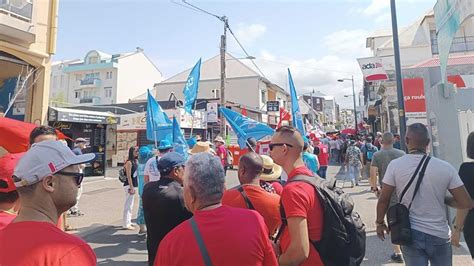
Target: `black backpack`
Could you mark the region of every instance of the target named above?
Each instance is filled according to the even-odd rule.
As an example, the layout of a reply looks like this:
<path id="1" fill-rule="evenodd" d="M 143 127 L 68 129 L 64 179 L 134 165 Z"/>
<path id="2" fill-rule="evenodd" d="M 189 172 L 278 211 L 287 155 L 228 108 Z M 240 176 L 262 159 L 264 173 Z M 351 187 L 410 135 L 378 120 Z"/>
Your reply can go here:
<path id="1" fill-rule="evenodd" d="M 299 175 L 288 182 L 304 182 L 312 185 L 315 189 L 316 194 L 322 206 L 324 216 L 323 221 L 324 224 L 321 241 L 310 241 L 318 252 L 325 266 L 354 265 L 360 265 L 365 255 L 366 241 L 366 228 L 359 214 L 353 210 L 354 204 L 350 195 L 344 193 L 342 189 L 331 186 L 329 182 L 318 177 L 314 177 Z M 286 215 L 282 203 L 280 209 L 282 225 L 276 239 L 278 239 L 285 226 L 287 225 Z"/>

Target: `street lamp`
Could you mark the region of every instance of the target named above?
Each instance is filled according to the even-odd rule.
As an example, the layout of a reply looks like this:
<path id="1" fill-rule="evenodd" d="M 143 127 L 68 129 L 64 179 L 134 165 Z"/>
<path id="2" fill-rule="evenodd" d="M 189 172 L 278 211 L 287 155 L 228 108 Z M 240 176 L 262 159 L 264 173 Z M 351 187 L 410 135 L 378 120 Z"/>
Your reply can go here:
<path id="1" fill-rule="evenodd" d="M 253 56 L 248 56 L 246 57 L 238 58 L 234 58 L 226 59 L 226 61 L 237 60 L 254 60 L 257 58 Z"/>
<path id="2" fill-rule="evenodd" d="M 352 83 L 353 103 L 354 107 L 354 111 L 355 127 L 356 135 L 358 131 L 357 121 L 357 117 L 356 100 L 354 84 L 354 78 L 352 75 L 350 79 L 348 78 L 339 79 L 336 81 L 341 82 L 343 82 L 347 80 L 348 81 L 350 80 Z M 347 97 L 345 94 L 344 97 Z"/>

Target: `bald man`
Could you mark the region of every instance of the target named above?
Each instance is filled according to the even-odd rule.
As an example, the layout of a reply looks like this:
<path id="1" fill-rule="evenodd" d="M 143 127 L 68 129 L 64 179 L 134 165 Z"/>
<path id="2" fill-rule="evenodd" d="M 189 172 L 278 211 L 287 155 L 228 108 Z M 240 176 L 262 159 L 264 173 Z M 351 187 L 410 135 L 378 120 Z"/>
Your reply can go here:
<path id="1" fill-rule="evenodd" d="M 390 162 L 384 175 L 382 189 L 377 206 L 377 217 L 376 221 L 378 237 L 383 241 L 385 237 L 384 232 L 388 230 L 385 221 L 385 216 L 389 207 L 391 195 L 395 192 L 401 203 L 410 208 L 410 221 L 411 233 L 413 241 L 408 245 L 402 245 L 401 248 L 406 265 L 428 265 L 428 261 L 432 265 L 452 265 L 452 250 L 450 242 L 451 232 L 448 223 L 446 212 L 446 205 L 461 209 L 471 209 L 473 205 L 472 201 L 455 169 L 449 163 L 436 158 L 431 158 L 427 153 L 427 148 L 430 142 L 429 134 L 426 126 L 420 123 L 414 123 L 407 128 L 406 141 L 409 153 Z M 401 194 L 420 165 L 426 165 L 426 170 L 417 194 L 413 195 L 416 182 L 412 183 L 405 196 L 400 200 Z M 452 194 L 453 198 L 445 198 L 448 191 Z M 415 177 L 416 181 L 420 177 Z"/>
<path id="2" fill-rule="evenodd" d="M 260 155 L 254 152 L 249 152 L 242 156 L 239 161 L 238 176 L 241 186 L 234 189 L 228 190 L 225 191 L 222 199 L 222 205 L 227 205 L 232 207 L 253 209 L 260 213 L 264 219 L 269 231 L 269 236 L 273 236 L 281 224 L 280 211 L 280 196 L 276 194 L 265 191 L 260 185 L 260 177 L 263 167 L 263 161 Z"/>
<path id="3" fill-rule="evenodd" d="M 304 144 L 302 136 L 295 128 L 287 126 L 281 126 L 276 132 L 272 138 L 270 145 L 270 154 L 275 163 L 280 164 L 288 175 L 288 183 L 284 188 L 281 196 L 281 200 L 286 214 L 287 224 L 283 231 L 279 240 L 281 252 L 279 259 L 279 265 L 323 265 L 318 252 L 308 240 L 315 241 L 321 241 L 323 225 L 323 212 L 318 198 L 312 185 L 298 181 L 291 182 L 291 180 L 297 176 L 305 176 L 315 178 L 313 172 L 306 167 L 302 158 L 302 153 Z"/>
<path id="4" fill-rule="evenodd" d="M 381 137 L 381 150 L 373 154 L 370 170 L 370 177 L 371 191 L 374 192 L 378 197 L 380 192 L 379 190 L 379 186 L 381 187 L 386 170 L 390 162 L 405 155 L 405 152 L 394 148 L 393 145 L 394 141 L 394 137 L 392 133 L 386 131 Z M 391 261 L 399 263 L 403 263 L 403 259 L 399 245 L 393 245 L 394 252 L 391 256 Z M 397 195 L 393 192 L 390 202 L 389 207 L 394 205 L 398 203 Z M 378 177 L 378 183 L 377 180 L 377 175 Z"/>

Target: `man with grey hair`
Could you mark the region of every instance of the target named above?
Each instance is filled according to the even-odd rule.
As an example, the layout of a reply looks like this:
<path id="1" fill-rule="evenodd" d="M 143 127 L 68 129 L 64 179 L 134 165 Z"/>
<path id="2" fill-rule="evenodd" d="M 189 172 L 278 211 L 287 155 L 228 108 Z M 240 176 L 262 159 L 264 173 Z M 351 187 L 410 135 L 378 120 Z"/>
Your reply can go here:
<path id="1" fill-rule="evenodd" d="M 392 133 L 386 131 L 381 137 L 381 150 L 373 154 L 370 170 L 370 177 L 371 191 L 375 193 L 379 197 L 379 186 L 381 187 L 383 183 L 382 182 L 387 168 L 389 164 L 392 160 L 396 159 L 405 155 L 405 152 L 394 148 L 393 145 L 394 141 L 394 137 Z M 391 256 L 392 261 L 399 263 L 403 263 L 403 259 L 401 254 L 400 245 L 394 245 L 394 252 Z M 390 199 L 390 203 L 389 208 L 399 202 L 395 193 L 393 193 Z M 377 176 L 379 181 L 377 184 Z"/>
<path id="2" fill-rule="evenodd" d="M 446 205 L 461 209 L 473 209 L 473 203 L 467 191 L 456 170 L 449 163 L 427 155 L 427 147 L 430 142 L 429 134 L 426 126 L 420 123 L 416 123 L 409 126 L 406 135 L 406 141 L 409 153 L 390 162 L 383 177 L 383 184 L 377 207 L 376 231 L 379 238 L 384 241 L 384 231 L 389 231 L 385 222 L 385 216 L 389 207 L 392 193 L 396 193 L 400 199 L 400 203 L 406 206 L 409 210 L 409 215 L 412 243 L 400 246 L 407 266 L 427 266 L 429 261 L 431 265 L 452 265 L 452 250 L 450 241 L 451 231 L 449 227 L 446 211 Z M 417 175 L 421 165 L 425 165 L 421 171 L 425 171 L 424 178 L 422 174 Z M 448 190 L 453 198 L 446 196 Z M 401 196 L 406 187 L 406 196 Z M 410 182 L 411 179 L 415 180 L 418 182 Z M 416 192 L 416 187 L 420 189 Z"/>
<path id="3" fill-rule="evenodd" d="M 198 264 L 213 265 L 227 265 L 231 263 L 235 265 L 277 265 L 276 257 L 268 236 L 268 230 L 262 217 L 255 211 L 245 209 L 222 206 L 221 201 L 225 187 L 225 179 L 224 170 L 218 157 L 208 153 L 199 153 L 192 156 L 185 165 L 184 182 L 184 199 L 186 207 L 195 215 L 190 219 L 182 223 L 174 229 L 164 238 L 159 247 L 155 265 L 194 265 Z"/>

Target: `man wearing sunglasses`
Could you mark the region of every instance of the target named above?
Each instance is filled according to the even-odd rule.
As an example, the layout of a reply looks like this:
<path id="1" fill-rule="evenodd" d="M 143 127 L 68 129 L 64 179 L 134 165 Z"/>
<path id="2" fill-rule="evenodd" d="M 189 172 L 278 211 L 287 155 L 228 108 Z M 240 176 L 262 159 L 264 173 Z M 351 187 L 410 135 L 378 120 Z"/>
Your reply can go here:
<path id="1" fill-rule="evenodd" d="M 288 182 L 283 189 L 281 196 L 281 203 L 284 208 L 287 221 L 287 225 L 282 232 L 279 240 L 279 244 L 281 251 L 279 258 L 279 265 L 323 265 L 318 252 L 308 240 L 314 241 L 318 241 L 322 238 L 323 220 L 323 213 L 321 205 L 312 185 L 302 182 L 290 182 L 297 176 L 305 176 L 314 177 L 313 172 L 306 167 L 302 157 L 304 144 L 303 137 L 295 128 L 287 126 L 282 126 L 276 130 L 269 146 L 271 151 L 270 154 L 275 163 L 281 166 L 288 174 Z"/>
<path id="2" fill-rule="evenodd" d="M 83 179 L 83 175 L 80 171 L 79 165 L 96 159 L 94 154 L 75 155 L 70 149 L 58 141 L 45 141 L 31 145 L 31 149 L 20 159 L 12 175 L 22 204 L 21 211 L 15 220 L 0 232 L 0 265 L 96 265 L 96 256 L 87 243 L 75 236 L 65 233 L 56 227 L 59 216 L 70 208 L 75 205 L 77 193 Z"/>

